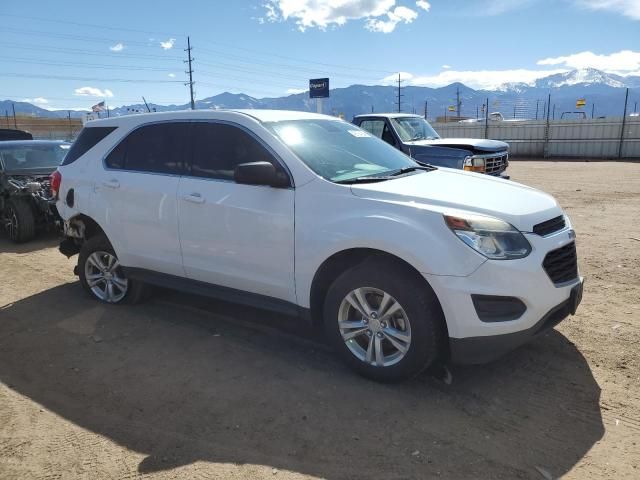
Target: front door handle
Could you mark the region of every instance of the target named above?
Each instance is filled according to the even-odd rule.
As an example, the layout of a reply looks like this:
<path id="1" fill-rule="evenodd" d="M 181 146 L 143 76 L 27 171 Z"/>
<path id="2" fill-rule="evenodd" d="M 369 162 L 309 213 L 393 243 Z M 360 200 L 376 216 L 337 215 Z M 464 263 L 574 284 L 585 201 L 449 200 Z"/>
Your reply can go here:
<path id="1" fill-rule="evenodd" d="M 115 189 L 120 187 L 120 185 L 119 181 L 115 179 L 110 179 L 112 180 L 103 181 L 103 185 L 110 188 L 114 188 Z"/>
<path id="2" fill-rule="evenodd" d="M 200 193 L 195 192 L 193 193 L 182 196 L 184 200 L 193 203 L 200 204 L 204 203 L 205 199 L 202 197 Z"/>

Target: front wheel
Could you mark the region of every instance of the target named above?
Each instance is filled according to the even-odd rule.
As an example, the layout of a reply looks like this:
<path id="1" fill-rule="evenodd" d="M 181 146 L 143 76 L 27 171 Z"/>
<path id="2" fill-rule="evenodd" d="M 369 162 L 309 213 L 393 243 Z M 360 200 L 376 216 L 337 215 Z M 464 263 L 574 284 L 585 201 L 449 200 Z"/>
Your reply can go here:
<path id="1" fill-rule="evenodd" d="M 444 318 L 437 298 L 427 283 L 407 268 L 383 259 L 372 259 L 345 272 L 335 280 L 328 292 L 324 307 L 324 326 L 329 341 L 347 363 L 359 373 L 374 380 L 390 382 L 403 380 L 417 375 L 434 362 L 440 353 L 444 330 Z"/>
<path id="2" fill-rule="evenodd" d="M 137 303 L 142 297 L 144 286 L 140 283 L 130 279 L 126 275 L 111 244 L 106 237 L 100 235 L 91 238 L 84 243 L 80 251 L 78 262 L 78 272 L 82 286 L 91 296 L 103 302 L 112 304 L 129 303 Z"/>

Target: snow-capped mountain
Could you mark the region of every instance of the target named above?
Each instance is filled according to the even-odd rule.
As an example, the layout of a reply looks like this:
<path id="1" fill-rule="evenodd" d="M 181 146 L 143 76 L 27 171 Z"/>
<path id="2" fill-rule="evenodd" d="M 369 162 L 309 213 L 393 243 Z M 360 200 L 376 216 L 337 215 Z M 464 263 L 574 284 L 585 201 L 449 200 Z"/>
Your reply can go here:
<path id="1" fill-rule="evenodd" d="M 585 85 L 594 85 L 607 86 L 615 88 L 623 88 L 627 86 L 624 77 L 617 75 L 608 73 L 592 68 L 574 70 L 545 77 L 536 81 L 534 86 L 538 88 L 558 88 L 566 86 Z"/>
<path id="2" fill-rule="evenodd" d="M 481 106 L 489 99 L 491 112 L 499 111 L 507 118 L 541 118 L 549 94 L 551 94 L 554 114 L 576 111 L 576 99 L 586 99 L 585 112 L 599 116 L 622 116 L 624 101 L 624 88 L 631 88 L 629 99 L 631 109 L 640 99 L 640 76 L 619 76 L 590 68 L 551 75 L 531 83 L 506 83 L 494 90 L 476 90 L 459 83 L 437 88 L 411 86 L 403 87 L 402 111 L 423 114 L 426 106 L 430 118 L 451 114 L 459 90 L 462 105 L 461 116 L 474 117 L 483 111 Z M 397 111 L 397 89 L 393 86 L 375 86 L 353 85 L 348 87 L 333 89 L 324 104 L 325 113 L 344 116 L 348 120 L 354 115 L 373 111 L 380 112 Z M 225 92 L 217 95 L 195 101 L 197 109 L 240 108 L 265 108 L 315 111 L 315 102 L 309 99 L 308 92 L 273 98 L 255 98 L 248 95 Z M 16 113 L 54 117 L 66 117 L 67 111 L 50 111 L 22 102 L 15 102 Z M 147 111 L 144 104 L 124 106 L 112 109 L 110 113 L 115 116 Z M 156 112 L 188 109 L 190 104 L 174 105 L 161 105 L 149 103 L 149 107 Z M 0 102 L 0 111 L 11 111 L 11 101 Z M 71 112 L 72 116 L 81 116 L 82 112 Z"/>

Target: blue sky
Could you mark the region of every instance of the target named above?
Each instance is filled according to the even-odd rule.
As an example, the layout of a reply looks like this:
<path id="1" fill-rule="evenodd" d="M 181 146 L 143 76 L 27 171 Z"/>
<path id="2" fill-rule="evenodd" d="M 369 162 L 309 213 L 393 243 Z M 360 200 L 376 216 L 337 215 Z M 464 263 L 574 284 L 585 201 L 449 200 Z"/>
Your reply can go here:
<path id="1" fill-rule="evenodd" d="M 104 99 L 112 107 L 141 101 L 141 96 L 154 103 L 186 103 L 188 99 L 184 61 L 187 34 L 192 39 L 197 99 L 227 91 L 259 97 L 278 96 L 306 88 L 309 78 L 329 76 L 333 87 L 388 83 L 401 71 L 406 84 L 443 86 L 457 80 L 476 88 L 493 88 L 504 82 L 532 80 L 551 73 L 589 66 L 624 75 L 640 74 L 640 0 L 352 0 L 218 0 L 182 2 L 163 0 L 112 0 L 105 2 L 32 0 L 28 2 L 1 2 L 0 9 L 2 28 L 0 55 L 4 67 L 0 73 L 0 99 L 28 100 L 46 108 L 86 108 Z"/>

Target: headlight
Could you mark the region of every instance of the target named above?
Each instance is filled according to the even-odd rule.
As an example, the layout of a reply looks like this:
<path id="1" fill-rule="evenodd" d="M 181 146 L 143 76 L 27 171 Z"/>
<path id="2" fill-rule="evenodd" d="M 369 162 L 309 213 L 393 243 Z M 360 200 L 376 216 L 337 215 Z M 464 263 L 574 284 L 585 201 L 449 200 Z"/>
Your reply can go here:
<path id="1" fill-rule="evenodd" d="M 444 218 L 447 225 L 462 241 L 475 250 L 490 259 L 503 260 L 525 258 L 531 251 L 531 246 L 525 237 L 513 226 L 499 219 L 477 215 L 472 215 L 463 217 L 449 216 L 445 215 Z"/>
<path id="2" fill-rule="evenodd" d="M 463 164 L 463 169 L 466 171 L 470 171 L 480 173 L 485 173 L 485 158 L 466 157 Z"/>

